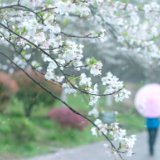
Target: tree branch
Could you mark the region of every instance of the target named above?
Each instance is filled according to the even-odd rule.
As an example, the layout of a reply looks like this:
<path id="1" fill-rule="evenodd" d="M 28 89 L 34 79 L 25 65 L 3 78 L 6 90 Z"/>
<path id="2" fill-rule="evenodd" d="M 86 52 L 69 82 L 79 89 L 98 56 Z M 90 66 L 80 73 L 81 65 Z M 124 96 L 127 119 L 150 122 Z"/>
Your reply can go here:
<path id="1" fill-rule="evenodd" d="M 41 84 L 31 76 L 23 69 L 15 63 L 6 55 L 2 52 L 0 52 L 0 54 L 7 58 L 9 60 L 10 60 L 11 63 L 15 65 L 15 66 L 21 70 L 33 81 L 44 90 L 52 96 L 57 99 L 65 105 L 73 112 L 78 115 L 79 115 L 88 121 L 99 130 L 101 129 L 95 124 L 94 123 L 94 122 L 85 116 L 75 110 L 71 107 L 64 101 L 61 99 L 56 95 L 50 91 Z M 107 139 L 112 147 L 113 148 L 114 148 L 122 160 L 123 160 L 123 159 L 120 153 L 122 151 L 117 150 L 113 143 L 111 141 L 108 137 L 109 136 L 105 135 L 102 131 L 103 136 Z"/>
<path id="2" fill-rule="evenodd" d="M 121 90 L 123 89 L 121 89 L 116 92 L 109 94 L 95 94 L 87 92 L 78 88 L 73 85 L 65 75 L 64 72 L 59 68 L 62 66 L 59 66 L 58 62 L 45 51 L 35 44 L 27 39 L 20 35 L 19 35 L 3 24 L 1 22 L 0 24 L 2 26 L 10 32 L 26 41 L 32 45 L 36 48 L 38 49 L 53 60 L 56 64 L 58 67 L 60 71 L 64 76 L 67 81 L 67 83 L 68 81 L 70 85 L 75 89 L 83 93 L 96 96 L 105 96 L 112 95 L 119 92 Z"/>

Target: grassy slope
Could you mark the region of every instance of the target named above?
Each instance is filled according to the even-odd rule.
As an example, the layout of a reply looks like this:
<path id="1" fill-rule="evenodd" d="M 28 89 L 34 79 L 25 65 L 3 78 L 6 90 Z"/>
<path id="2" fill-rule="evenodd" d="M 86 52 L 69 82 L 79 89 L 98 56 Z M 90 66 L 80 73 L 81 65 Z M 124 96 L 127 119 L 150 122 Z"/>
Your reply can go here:
<path id="1" fill-rule="evenodd" d="M 104 138 L 102 137 L 95 137 L 91 135 L 91 131 L 90 130 L 91 126 L 90 124 L 86 127 L 84 131 L 80 131 L 75 129 L 68 128 L 66 129 L 62 128 L 54 122 L 48 119 L 42 119 L 42 117 L 46 116 L 48 112 L 50 109 L 49 108 L 40 106 L 35 108 L 33 112 L 32 117 L 29 121 L 34 125 L 34 129 L 37 134 L 36 139 L 35 141 L 20 144 L 16 142 L 11 133 L 8 131 L 10 127 L 9 123 L 14 120 L 15 121 L 22 121 L 23 119 L 23 104 L 18 102 L 15 98 L 14 101 L 12 105 L 8 106 L 8 114 L 2 115 L 0 117 L 0 124 L 1 122 L 0 129 L 0 155 L 8 155 L 8 153 L 14 154 L 18 157 L 27 157 L 34 156 L 40 154 L 52 152 L 52 153 L 58 149 L 58 148 L 73 147 L 86 144 L 89 143 L 95 142 L 100 140 L 104 140 Z M 90 108 L 86 109 L 86 104 L 82 102 L 83 103 L 79 103 L 79 101 L 80 97 L 78 96 L 73 99 L 70 95 L 69 100 L 70 105 L 77 106 L 76 109 L 82 111 L 82 113 L 87 114 L 88 109 Z M 56 107 L 60 106 L 60 103 L 57 102 Z"/>

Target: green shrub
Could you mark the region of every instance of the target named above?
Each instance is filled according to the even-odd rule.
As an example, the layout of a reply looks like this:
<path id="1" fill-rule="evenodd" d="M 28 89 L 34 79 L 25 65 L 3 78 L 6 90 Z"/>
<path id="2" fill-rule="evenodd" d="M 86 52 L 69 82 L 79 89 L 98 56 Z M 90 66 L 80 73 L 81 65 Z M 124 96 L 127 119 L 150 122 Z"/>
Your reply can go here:
<path id="1" fill-rule="evenodd" d="M 23 118 L 23 119 L 20 120 L 22 121 L 14 120 L 10 121 L 10 129 L 11 127 L 12 136 L 16 141 L 16 142 L 20 143 L 29 142 L 27 141 L 32 141 L 36 140 L 36 132 L 33 124 L 27 119 Z"/>
<path id="2" fill-rule="evenodd" d="M 55 123 L 49 119 L 45 119 L 41 120 L 37 119 L 35 119 L 31 121 L 35 122 L 33 123 L 36 125 L 43 128 L 44 129 L 48 129 L 54 127 Z"/>
<path id="3" fill-rule="evenodd" d="M 57 122 L 63 127 L 67 127 L 77 129 L 83 131 L 86 126 L 87 126 L 88 122 L 82 117 L 81 116 L 74 113 L 68 108 L 66 107 L 58 107 L 60 108 L 51 109 L 53 110 L 49 111 L 48 115 L 53 121 Z"/>
<path id="4" fill-rule="evenodd" d="M 7 136 L 7 135 L 11 133 L 11 129 L 9 124 L 7 123 L 9 122 L 5 123 L 7 122 L 2 122 L 2 124 L 0 126 L 0 134 L 3 135 Z"/>

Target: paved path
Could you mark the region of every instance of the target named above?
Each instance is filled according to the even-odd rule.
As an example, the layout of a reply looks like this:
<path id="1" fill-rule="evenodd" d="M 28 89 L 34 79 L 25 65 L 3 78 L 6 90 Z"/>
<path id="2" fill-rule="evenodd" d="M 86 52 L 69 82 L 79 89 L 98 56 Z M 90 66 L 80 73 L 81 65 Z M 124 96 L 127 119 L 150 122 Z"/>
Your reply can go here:
<path id="1" fill-rule="evenodd" d="M 54 154 L 46 155 L 30 159 L 28 160 L 115 160 L 115 157 L 108 157 L 106 153 L 105 154 L 105 149 L 102 145 L 106 142 L 97 142 L 99 143 L 95 143 L 84 146 L 79 147 L 72 149 L 70 149 L 62 150 Z M 137 136 L 137 139 L 136 144 L 134 148 L 134 151 L 135 153 L 133 157 L 127 159 L 132 160 L 160 160 L 160 131 L 155 146 L 155 151 L 156 153 L 154 157 L 150 157 L 148 154 L 147 133 L 142 133 Z M 126 159 L 125 157 L 124 158 Z"/>

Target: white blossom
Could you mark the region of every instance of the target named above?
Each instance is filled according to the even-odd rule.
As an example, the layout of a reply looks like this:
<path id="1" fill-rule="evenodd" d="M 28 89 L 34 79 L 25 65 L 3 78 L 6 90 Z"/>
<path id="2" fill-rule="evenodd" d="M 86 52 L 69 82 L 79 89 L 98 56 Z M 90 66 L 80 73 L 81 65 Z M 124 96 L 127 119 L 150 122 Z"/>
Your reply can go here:
<path id="1" fill-rule="evenodd" d="M 92 135 L 98 136 L 97 135 L 97 129 L 98 128 L 94 127 L 92 128 L 91 129 Z"/>
<path id="2" fill-rule="evenodd" d="M 92 109 L 92 110 L 88 112 L 89 117 L 90 116 L 94 116 L 92 117 L 97 118 L 99 117 L 99 113 L 97 109 L 95 108 Z"/>
<path id="3" fill-rule="evenodd" d="M 99 119 L 95 119 L 97 120 L 93 123 L 96 125 L 100 128 L 104 125 L 103 124 L 101 120 Z"/>

